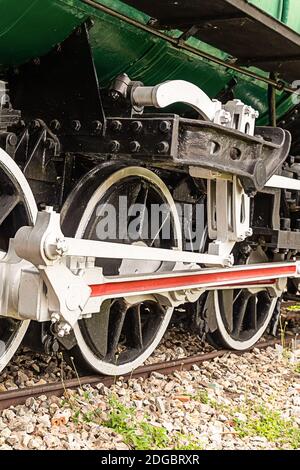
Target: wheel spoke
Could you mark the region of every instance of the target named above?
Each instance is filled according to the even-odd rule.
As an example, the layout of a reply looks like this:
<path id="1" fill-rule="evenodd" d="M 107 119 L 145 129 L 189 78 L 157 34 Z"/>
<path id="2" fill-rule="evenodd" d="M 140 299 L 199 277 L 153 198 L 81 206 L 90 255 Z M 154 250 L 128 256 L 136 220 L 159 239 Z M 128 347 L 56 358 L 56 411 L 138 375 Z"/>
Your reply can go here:
<path id="1" fill-rule="evenodd" d="M 109 327 L 110 313 L 112 302 L 109 300 L 103 302 L 101 306 L 100 312 L 93 315 L 89 320 L 89 329 L 85 328 L 85 322 L 82 323 L 82 327 L 84 328 L 85 332 L 85 336 L 88 336 L 91 343 L 96 350 L 99 351 L 99 354 L 104 357 L 107 355 L 108 345 L 108 337 Z"/>
<path id="2" fill-rule="evenodd" d="M 116 355 L 118 348 L 120 340 L 125 318 L 127 313 L 127 305 L 123 302 L 119 302 L 113 307 L 115 307 L 113 312 L 111 312 L 111 316 L 109 325 L 108 344 L 108 355 L 111 359 Z"/>
<path id="3" fill-rule="evenodd" d="M 255 295 L 253 295 L 249 300 L 249 304 L 248 302 L 249 308 L 249 328 L 256 331 L 258 323 L 257 320 L 257 300 Z"/>
<path id="4" fill-rule="evenodd" d="M 142 321 L 141 320 L 141 304 L 139 304 L 133 307 L 132 307 L 128 313 L 130 320 L 129 324 L 131 328 L 130 335 L 132 342 L 132 346 L 138 349 L 142 349 L 143 347 Z"/>
<path id="5" fill-rule="evenodd" d="M 235 325 L 234 323 L 233 334 L 234 336 L 239 334 L 241 331 L 246 312 L 248 306 L 249 298 L 251 294 L 247 291 L 243 291 L 243 293 L 240 297 L 240 303 L 239 301 L 237 307 L 236 317 L 234 320 Z"/>
<path id="6" fill-rule="evenodd" d="M 20 197 L 17 193 L 12 195 L 2 195 L 0 198 L 0 225 L 4 222 L 9 215 L 17 205 L 20 201 Z"/>

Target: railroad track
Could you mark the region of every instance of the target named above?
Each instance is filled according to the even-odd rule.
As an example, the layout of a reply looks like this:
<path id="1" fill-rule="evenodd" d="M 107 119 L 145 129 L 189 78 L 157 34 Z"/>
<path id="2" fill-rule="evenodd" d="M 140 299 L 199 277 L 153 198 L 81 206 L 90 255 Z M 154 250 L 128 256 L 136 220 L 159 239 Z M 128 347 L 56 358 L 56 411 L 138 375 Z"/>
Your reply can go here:
<path id="1" fill-rule="evenodd" d="M 102 383 L 106 386 L 110 386 L 114 384 L 117 378 L 113 376 L 95 375 L 85 376 L 76 379 L 71 379 L 64 381 L 14 390 L 0 393 L 0 411 L 12 406 L 21 405 L 25 403 L 28 398 L 36 398 L 42 395 L 51 396 L 63 396 L 66 389 L 76 389 L 87 384 L 92 386 L 97 384 Z M 241 355 L 254 349 L 254 348 L 263 349 L 274 346 L 281 343 L 280 338 L 275 338 L 258 343 L 252 348 L 243 352 L 227 350 L 219 350 L 169 361 L 151 364 L 139 367 L 131 373 L 123 376 L 125 381 L 135 378 L 148 378 L 154 372 L 167 375 L 179 370 L 191 370 L 194 365 L 199 365 L 206 361 L 209 361 L 223 356 L 232 353 L 237 355 Z M 293 343 L 293 338 L 289 338 L 285 340 L 285 346 L 289 346 Z"/>

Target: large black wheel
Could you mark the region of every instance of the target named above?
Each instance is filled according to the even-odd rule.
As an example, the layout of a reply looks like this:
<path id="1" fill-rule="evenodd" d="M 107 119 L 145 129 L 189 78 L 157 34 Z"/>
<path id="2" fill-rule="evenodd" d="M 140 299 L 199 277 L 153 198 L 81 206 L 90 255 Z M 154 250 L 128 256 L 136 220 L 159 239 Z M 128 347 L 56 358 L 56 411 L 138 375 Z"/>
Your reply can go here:
<path id="1" fill-rule="evenodd" d="M 228 348 L 241 351 L 249 349 L 258 342 L 267 329 L 277 305 L 278 297 L 271 296 L 269 292 L 266 288 L 250 290 L 245 288 L 243 289 L 235 289 L 221 290 L 210 292 L 207 301 L 208 314 L 212 316 L 210 323 L 214 325 L 214 330 L 208 334 L 207 339 L 215 346 Z M 249 263 L 268 261 L 258 248 L 259 259 L 255 256 L 249 258 Z"/>
<path id="2" fill-rule="evenodd" d="M 113 207 L 116 212 L 117 225 L 115 230 L 120 233 L 118 223 L 128 226 L 131 221 L 131 215 L 124 222 L 124 214 L 120 214 L 120 199 L 126 197 L 128 207 L 138 203 L 142 206 L 138 226 L 138 237 L 133 237 L 129 230 L 127 238 L 105 237 L 106 241 L 120 242 L 131 244 L 140 244 L 151 247 L 168 249 L 175 248 L 181 249 L 181 228 L 175 205 L 170 192 L 159 176 L 150 170 L 138 167 L 128 167 L 113 171 L 107 166 L 103 169 L 93 170 L 92 174 L 85 177 L 69 197 L 63 210 L 63 231 L 69 235 L 95 240 L 99 239 L 98 223 L 108 207 Z M 173 308 L 161 306 L 153 295 L 144 297 L 138 296 L 133 299 L 112 299 L 103 303 L 100 312 L 96 312 L 89 318 L 80 320 L 74 329 L 77 345 L 72 353 L 80 356 L 84 363 L 100 373 L 111 375 L 118 375 L 128 373 L 143 363 L 155 349 L 163 336 L 173 313 Z M 149 273 L 170 269 L 169 265 L 155 261 L 107 260 L 97 260 L 97 265 L 102 267 L 105 275 Z M 145 231 L 145 226 L 152 227 L 152 205 L 165 205 L 161 220 L 156 231 Z M 170 224 L 170 237 L 164 237 L 163 233 L 166 223 Z"/>

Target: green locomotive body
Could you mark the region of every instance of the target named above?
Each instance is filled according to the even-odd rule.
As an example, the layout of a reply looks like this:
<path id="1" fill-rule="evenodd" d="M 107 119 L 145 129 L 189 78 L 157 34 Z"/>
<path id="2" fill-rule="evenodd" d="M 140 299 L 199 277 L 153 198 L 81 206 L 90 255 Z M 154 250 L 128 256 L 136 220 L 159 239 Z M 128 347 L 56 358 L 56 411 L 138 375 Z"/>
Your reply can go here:
<path id="1" fill-rule="evenodd" d="M 18 65 L 45 54 L 69 35 L 79 25 L 88 18 L 93 18 L 94 24 L 90 31 L 90 40 L 100 84 L 106 87 L 112 79 L 124 71 L 133 79 L 141 80 L 146 84 L 153 85 L 171 79 L 183 79 L 191 82 L 203 89 L 213 99 L 227 87 L 232 79 L 238 80 L 233 93 L 237 97 L 260 112 L 260 123 L 268 123 L 267 85 L 263 82 L 244 75 L 183 50 L 179 50 L 160 38 L 96 9 L 80 0 L 0 0 L 0 8 L 2 12 L 0 19 L 0 63 L 2 68 L 9 65 Z M 297 31 L 300 31 L 300 14 L 297 1 L 277 0 L 253 1 L 249 2 L 259 7 Z M 102 4 L 143 24 L 147 24 L 149 16 L 118 0 L 98 1 L 94 3 Z M 230 63 L 230 55 L 207 44 L 192 36 L 187 43 L 196 49 L 215 56 Z M 288 94 L 277 93 L 277 114 L 279 118 L 295 106 Z M 180 35 L 179 30 L 170 30 L 167 34 L 176 37 Z M 266 72 L 260 72 L 266 77 Z"/>

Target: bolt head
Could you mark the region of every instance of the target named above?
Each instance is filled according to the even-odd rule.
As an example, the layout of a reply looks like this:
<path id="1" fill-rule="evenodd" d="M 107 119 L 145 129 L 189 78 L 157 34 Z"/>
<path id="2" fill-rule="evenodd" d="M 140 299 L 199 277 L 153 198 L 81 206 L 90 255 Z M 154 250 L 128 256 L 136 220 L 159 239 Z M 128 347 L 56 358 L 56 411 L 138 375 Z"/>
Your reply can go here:
<path id="1" fill-rule="evenodd" d="M 111 123 L 111 130 L 115 131 L 116 132 L 120 131 L 122 128 L 122 122 L 118 120 L 113 120 Z"/>
<path id="2" fill-rule="evenodd" d="M 57 323 L 60 319 L 60 314 L 58 313 L 52 313 L 51 318 L 51 323 L 53 324 Z"/>
<path id="3" fill-rule="evenodd" d="M 162 141 L 157 144 L 157 152 L 160 154 L 164 154 L 168 152 L 169 150 L 169 143 L 165 141 Z"/>
<path id="4" fill-rule="evenodd" d="M 120 93 L 114 90 L 111 90 L 110 93 L 111 98 L 115 101 L 117 101 L 120 97 L 121 96 Z"/>
<path id="5" fill-rule="evenodd" d="M 56 119 L 55 119 L 50 122 L 50 126 L 51 130 L 56 131 L 58 131 L 61 127 L 61 126 L 60 122 Z"/>
<path id="6" fill-rule="evenodd" d="M 109 143 L 109 151 L 116 153 L 120 150 L 120 143 L 118 141 L 114 140 Z"/>
<path id="7" fill-rule="evenodd" d="M 10 135 L 9 133 L 8 140 L 9 145 L 14 146 L 17 144 L 17 136 L 13 133 L 11 133 Z"/>
<path id="8" fill-rule="evenodd" d="M 162 133 L 168 133 L 170 131 L 171 127 L 171 122 L 169 121 L 164 121 L 166 120 L 162 121 L 161 121 L 159 125 L 159 128 Z"/>
<path id="9" fill-rule="evenodd" d="M 71 126 L 73 130 L 78 132 L 81 128 L 81 124 L 79 120 L 73 120 L 71 124 Z"/>
<path id="10" fill-rule="evenodd" d="M 92 122 L 92 128 L 94 132 L 101 132 L 103 126 L 102 125 L 101 121 L 97 120 L 96 120 Z"/>
<path id="11" fill-rule="evenodd" d="M 129 145 L 130 151 L 134 153 L 139 152 L 139 151 L 141 147 L 139 142 L 137 141 L 131 141 Z"/>
<path id="12" fill-rule="evenodd" d="M 141 121 L 133 121 L 130 125 L 130 127 L 133 132 L 137 133 L 141 132 L 141 131 L 143 127 L 143 125 Z"/>

